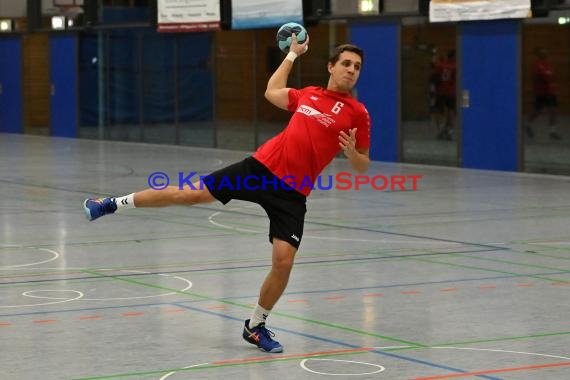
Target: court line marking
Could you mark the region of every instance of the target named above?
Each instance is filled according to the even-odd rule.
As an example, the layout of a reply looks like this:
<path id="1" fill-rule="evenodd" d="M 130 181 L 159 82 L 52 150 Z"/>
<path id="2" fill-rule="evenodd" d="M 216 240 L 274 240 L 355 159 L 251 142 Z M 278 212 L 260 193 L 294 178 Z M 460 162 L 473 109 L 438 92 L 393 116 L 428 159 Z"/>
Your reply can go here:
<path id="1" fill-rule="evenodd" d="M 402 355 L 381 351 L 368 347 L 361 347 L 337 340 L 330 339 L 319 336 L 282 328 L 273 328 L 276 330 L 286 332 L 291 334 L 346 347 L 348 349 L 334 351 L 334 354 L 347 353 L 357 353 L 368 352 L 390 357 L 410 362 L 461 373 L 466 373 L 467 371 Z M 228 360 L 212 362 L 207 366 L 195 367 L 198 369 L 215 368 L 223 365 L 239 365 L 260 363 L 264 363 L 273 361 L 292 360 L 307 357 L 308 354 L 296 354 L 295 356 L 287 355 L 267 356 L 244 359 Z M 243 322 L 243 319 L 229 315 L 184 305 L 177 303 L 173 303 L 172 305 L 194 311 L 235 321 Z M 102 376 L 83 378 L 79 380 L 105 379 L 132 376 L 138 376 L 161 373 L 165 372 L 165 369 L 161 371 L 149 371 L 136 373 L 120 374 Z M 481 375 L 480 377 L 491 380 L 502 380 L 495 377 Z M 423 348 L 415 346 L 409 348 Z M 308 353 L 313 355 L 316 353 Z M 166 370 L 170 372 L 174 370 Z"/>
<path id="2" fill-rule="evenodd" d="M 524 274 L 513 276 L 498 276 L 474 278 L 445 280 L 446 281 L 436 281 L 417 283 L 406 283 L 353 288 L 343 288 L 323 290 L 290 292 L 285 293 L 284 296 L 292 296 L 299 295 L 356 291 L 415 286 L 424 286 L 462 282 L 486 281 L 490 280 L 518 278 L 519 277 L 526 277 L 532 275 L 549 275 L 562 274 L 557 272 L 546 273 Z M 163 303 L 156 303 L 152 304 L 142 304 L 122 306 L 98 307 L 72 309 L 52 311 L 15 313 L 9 314 L 0 314 L 0 317 L 12 317 L 33 315 L 42 314 L 48 314 L 109 309 L 129 307 L 135 307 L 158 306 L 163 305 Z M 258 297 L 254 295 L 227 297 L 223 299 L 230 300 L 246 299 Z M 65 279 L 65 281 L 100 278 L 102 276 L 98 275 L 86 278 Z M 31 281 L 34 282 L 63 281 L 62 279 L 55 280 Z M 203 302 L 203 299 L 191 301 L 183 301 L 186 302 Z M 445 345 L 464 344 L 466 343 L 446 343 Z M 540 334 L 529 336 L 532 337 L 541 336 Z M 476 343 L 480 341 L 474 341 L 468 343 Z M 489 340 L 483 340 L 480 342 L 485 342 Z M 193 272 L 191 270 L 184 272 Z M 124 275 L 128 277 L 133 275 Z M 497 338 L 501 340 L 504 338 Z"/>
<path id="3" fill-rule="evenodd" d="M 570 360 L 570 357 L 546 354 L 542 354 L 529 352 L 517 351 L 498 349 L 472 348 L 464 347 L 451 347 L 439 346 L 429 347 L 435 349 L 446 349 L 461 350 L 480 351 L 499 352 L 508 353 L 521 354 L 535 356 L 540 356 L 552 358 L 563 359 Z"/>
<path id="4" fill-rule="evenodd" d="M 171 371 L 160 378 L 159 380 L 165 380 L 169 377 L 181 371 Z M 199 363 L 201 364 L 197 364 L 188 366 L 182 368 L 183 370 L 187 370 L 191 368 L 207 365 L 210 363 Z"/>
<path id="5" fill-rule="evenodd" d="M 366 347 L 365 348 L 338 340 L 330 339 L 315 335 L 278 327 L 273 327 L 274 330 L 286 332 L 291 334 L 346 347 L 352 350 L 356 350 L 369 351 L 369 352 L 410 362 L 425 365 L 431 367 L 446 369 L 446 370 L 460 373 L 464 373 L 468 371 L 427 361 L 393 353 L 376 350 L 372 348 Z M 241 318 L 234 317 L 229 315 L 206 310 L 177 303 L 175 303 L 176 306 L 215 316 L 236 321 L 243 322 Z M 409 344 L 410 348 L 415 348 L 419 349 L 424 348 L 428 348 L 428 346 L 420 346 L 416 343 L 408 342 L 398 339 L 391 339 L 393 342 L 394 340 Z M 501 379 L 484 375 L 478 377 L 480 377 L 492 380 L 501 380 Z M 359 331 L 359 330 L 347 328 L 343 326 L 343 330 L 353 331 Z M 313 320 L 301 318 L 296 318 L 298 319 L 315 322 L 319 322 Z M 322 325 L 334 325 L 334 324 L 323 322 L 319 323 Z"/>
<path id="6" fill-rule="evenodd" d="M 84 301 L 98 301 L 121 300 L 129 300 L 150 298 L 168 296 L 177 294 L 176 290 L 171 292 L 162 294 L 143 296 L 122 297 L 108 298 L 83 298 Z M 150 272 L 141 271 L 133 270 L 120 270 L 120 272 L 126 272 L 135 273 L 139 275 L 155 275 L 167 277 L 176 279 L 181 280 L 188 285 L 184 288 L 177 292 L 185 292 L 193 286 L 193 283 L 189 280 L 182 277 L 169 275 L 170 274 L 157 274 Z"/>
<path id="7" fill-rule="evenodd" d="M 38 265 L 50 262 L 56 260 L 60 257 L 60 254 L 56 251 L 50 249 L 44 248 L 40 248 L 32 246 L 14 246 L 8 248 L 25 248 L 34 249 L 47 252 L 53 254 L 53 257 L 50 258 L 46 260 L 30 263 L 26 264 L 12 265 L 4 266 L 0 266 L 0 270 L 4 270 L 9 269 L 26 267 Z"/>
<path id="8" fill-rule="evenodd" d="M 474 269 L 478 271 L 505 274 L 513 276 L 517 276 L 521 277 L 520 273 L 506 271 L 497 269 L 487 268 L 479 266 L 453 263 L 445 261 L 438 261 L 437 259 L 433 259 L 420 257 L 414 257 L 410 256 L 409 258 L 404 258 L 404 260 L 410 260 L 446 266 L 453 267 L 468 269 Z M 569 282 L 565 279 L 554 279 L 531 274 L 525 274 L 523 276 L 538 279 L 544 281 L 553 281 L 563 283 Z M 570 273 L 570 271 L 566 270 L 562 270 L 560 274 L 565 274 Z M 456 255 L 459 253 L 448 253 L 451 255 Z"/>
<path id="9" fill-rule="evenodd" d="M 204 300 L 215 301 L 224 304 L 230 305 L 249 310 L 254 308 L 251 306 L 236 302 L 231 301 L 227 299 L 221 299 L 198 293 L 185 291 L 181 291 L 153 284 L 149 284 L 144 282 L 122 277 L 123 276 L 108 275 L 94 271 L 86 270 L 83 272 L 105 278 L 110 278 L 143 286 L 157 289 L 168 290 L 180 294 L 195 297 Z M 280 312 L 274 312 L 273 314 L 287 317 L 292 319 L 301 320 L 310 323 L 351 332 L 361 335 L 373 336 L 381 339 L 403 343 L 416 346 L 422 347 L 425 345 L 418 343 L 404 340 L 392 337 L 385 336 L 362 330 L 355 329 L 340 325 L 322 321 L 314 320 Z M 189 308 L 186 306 L 180 306 L 182 307 Z"/>
<path id="10" fill-rule="evenodd" d="M 378 256 L 378 253 L 373 253 L 365 252 L 361 254 L 370 256 L 368 257 L 361 257 L 342 259 L 325 260 L 301 261 L 296 262 L 295 265 L 326 264 L 333 264 L 347 262 L 354 262 L 397 259 L 403 259 L 420 257 L 444 256 L 453 253 L 472 253 L 487 252 L 487 250 L 472 251 L 440 252 L 433 252 L 413 254 Z M 208 272 L 234 270 L 251 270 L 271 267 L 271 263 L 254 265 L 227 267 L 222 267 L 202 269 L 192 269 L 175 271 L 155 272 L 147 272 L 150 274 L 164 274 Z M 39 280 L 17 281 L 0 283 L 0 285 L 10 285 L 57 281 L 61 281 L 61 279 L 48 279 L 46 280 Z M 70 270 L 78 272 L 84 272 L 87 268 L 42 268 L 47 269 L 59 270 L 63 272 Z M 65 281 L 74 280 L 84 280 L 98 278 L 98 276 L 93 276 L 89 277 L 84 277 L 66 278 Z M 95 270 L 103 271 L 104 270 L 121 270 L 119 269 L 104 269 L 96 268 Z M 546 273 L 547 274 L 563 274 L 567 271 L 562 272 Z M 524 276 L 514 273 L 510 276 Z M 136 275 L 124 275 L 127 276 L 138 276 Z M 258 258 L 253 260 L 260 261 Z M 50 273 L 45 274 L 50 276 Z"/>
<path id="11" fill-rule="evenodd" d="M 227 318 L 229 317 L 222 314 L 214 313 L 211 314 L 223 316 Z M 207 312 L 205 311 L 199 309 L 195 309 L 203 312 Z M 417 347 L 411 347 L 414 349 L 418 349 L 419 347 L 415 346 Z M 237 320 L 240 320 L 241 323 L 241 319 L 234 318 Z M 180 307 L 182 306 L 180 305 L 176 305 Z M 208 312 L 208 313 L 212 313 L 210 312 Z M 195 308 L 190 308 L 193 309 Z M 398 357 L 397 355 L 396 357 Z"/>
<path id="12" fill-rule="evenodd" d="M 300 362 L 300 367 L 309 372 L 316 374 L 334 376 L 357 376 L 370 375 L 382 372 L 386 369 L 380 365 L 371 363 L 356 361 L 336 359 L 322 358 L 308 358 L 304 359 Z M 378 368 L 378 370 L 370 372 L 356 373 L 333 373 L 321 372 L 313 370 L 307 367 L 306 363 L 311 360 L 316 361 L 329 361 L 336 362 L 351 363 L 362 364 L 364 365 Z"/>
<path id="13" fill-rule="evenodd" d="M 387 340 L 396 341 L 419 347 L 427 347 L 419 343 L 411 342 L 391 337 L 383 336 L 369 332 L 350 328 L 335 324 L 319 321 L 312 320 L 305 318 L 284 313 L 275 312 L 276 315 L 280 315 L 288 318 L 300 320 L 310 323 L 316 324 L 352 332 L 362 335 L 374 336 L 375 337 Z M 196 293 L 176 291 L 178 293 L 196 297 L 202 300 L 208 300 L 228 304 L 242 308 L 251 309 L 250 306 L 222 299 L 218 299 L 200 294 Z M 163 289 L 167 289 L 174 292 L 176 290 L 162 287 L 155 285 L 120 277 L 105 275 L 105 274 L 92 271 L 86 271 L 84 272 L 101 277 L 113 278 L 117 280 L 135 283 L 144 286 L 153 287 Z M 563 335 L 567 332 L 558 333 L 555 335 Z M 504 338 L 497 338 L 496 341 L 503 339 Z"/>
<path id="14" fill-rule="evenodd" d="M 28 307 L 32 307 L 50 305 L 59 304 L 73 301 L 81 299 L 85 295 L 81 292 L 76 290 L 66 289 L 55 289 L 51 290 L 47 289 L 40 290 L 32 290 L 21 293 L 24 296 L 32 298 L 49 299 L 55 299 L 60 301 L 49 302 L 36 304 L 12 305 L 0 305 L 0 308 L 11 308 Z M 77 294 L 78 296 L 74 298 L 66 298 L 44 297 L 33 295 L 31 294 L 37 292 L 72 292 Z"/>
<path id="15" fill-rule="evenodd" d="M 570 366 L 570 362 L 561 362 L 557 363 L 551 363 L 540 365 L 535 365 L 519 367 L 512 367 L 508 368 L 494 369 L 464 373 L 435 376 L 415 378 L 412 380 L 435 380 L 455 378 L 475 376 L 498 373 L 512 372 L 516 371 L 533 370 L 548 368 L 561 367 L 566 366 Z"/>
<path id="16" fill-rule="evenodd" d="M 188 284 L 186 287 L 178 291 L 172 290 L 168 293 L 143 296 L 120 297 L 108 298 L 84 298 L 84 294 L 81 291 L 69 289 L 59 289 L 51 290 L 47 289 L 31 290 L 22 293 L 23 296 L 34 298 L 55 300 L 59 301 L 35 304 L 13 305 L 0 305 L 0 308 L 8 308 L 29 307 L 50 305 L 79 300 L 80 299 L 84 301 L 99 301 L 132 300 L 168 296 L 178 294 L 178 292 L 184 292 L 191 288 L 193 285 L 191 281 L 182 277 L 165 274 L 157 274 L 161 276 L 178 279 Z M 37 292 L 73 292 L 80 295 L 74 298 L 61 298 L 44 296 L 32 295 Z M 131 272 L 144 275 L 150 274 L 155 276 L 155 274 L 149 272 L 130 270 L 120 270 L 123 272 Z"/>
<path id="17" fill-rule="evenodd" d="M 146 285 L 150 286 L 150 284 L 148 284 Z M 240 321 L 241 321 L 241 320 L 240 319 Z"/>
<path id="18" fill-rule="evenodd" d="M 166 372 L 178 372 L 218 368 L 243 365 L 258 364 L 296 360 L 308 357 L 323 357 L 339 355 L 349 355 L 358 354 L 371 350 L 368 348 L 356 348 L 354 349 L 347 349 L 313 352 L 296 354 L 280 355 L 266 355 L 262 357 L 254 357 L 246 359 L 242 359 L 218 361 L 210 363 L 205 363 L 201 365 L 194 365 L 181 368 L 177 368 L 162 370 L 154 370 L 142 372 L 135 372 L 119 374 L 78 378 L 74 380 L 91 380 L 108 379 L 158 374 L 162 374 Z"/>
<path id="19" fill-rule="evenodd" d="M 393 240 L 384 238 L 373 240 L 368 239 L 348 238 L 331 237 L 308 235 L 303 235 L 303 238 L 317 239 L 322 240 L 348 241 L 381 243 L 391 243 L 414 244 L 420 245 L 431 244 L 437 245 L 442 243 L 438 241 L 417 241 L 418 237 L 414 240 Z M 208 221 L 216 226 L 234 231 L 258 234 L 262 234 L 267 231 L 253 230 L 221 223 L 214 220 L 214 218 L 224 213 L 231 212 L 235 212 L 238 208 L 226 211 L 217 211 L 208 217 Z M 462 243 L 456 242 L 447 242 L 453 245 L 462 245 Z M 255 217 L 259 215 L 251 215 Z"/>

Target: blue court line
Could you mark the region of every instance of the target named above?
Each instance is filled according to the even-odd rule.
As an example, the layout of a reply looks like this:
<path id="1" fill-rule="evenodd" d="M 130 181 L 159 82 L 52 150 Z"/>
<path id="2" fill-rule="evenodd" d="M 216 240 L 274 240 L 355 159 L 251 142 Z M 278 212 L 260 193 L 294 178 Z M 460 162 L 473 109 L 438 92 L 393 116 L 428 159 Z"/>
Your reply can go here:
<path id="1" fill-rule="evenodd" d="M 380 256 L 360 258 L 354 258 L 327 260 L 299 261 L 294 263 L 296 265 L 326 264 L 347 262 L 370 261 L 396 259 L 414 258 L 423 257 L 451 255 L 471 253 L 491 252 L 495 250 L 468 250 L 464 251 L 442 252 L 435 252 L 406 255 L 396 255 Z M 172 271 L 158 272 L 139 273 L 121 274 L 122 277 L 132 277 L 149 275 L 191 273 L 215 271 L 239 270 L 246 269 L 269 268 L 272 264 L 259 264 L 257 265 L 221 267 L 202 269 L 193 269 Z M 47 279 L 43 280 L 34 280 L 7 282 L 0 282 L 0 285 L 17 285 L 22 284 L 47 282 L 62 281 L 62 279 Z M 93 279 L 99 279 L 102 277 L 92 276 L 85 276 L 81 277 L 75 277 L 65 278 L 65 281 Z M 47 274 L 50 275 L 62 275 L 58 273 Z M 371 253 L 362 253 L 369 255 Z M 122 269 L 114 269 L 118 271 Z"/>
<path id="2" fill-rule="evenodd" d="M 172 304 L 171 302 L 166 302 L 162 303 L 157 303 L 137 304 L 114 306 L 90 307 L 71 309 L 60 310 L 44 311 L 38 311 L 21 313 L 5 314 L 0 314 L 0 318 L 15 317 L 29 316 L 38 315 L 44 315 L 64 313 L 82 312 L 89 311 L 95 311 L 117 309 L 138 308 L 143 307 L 164 306 L 168 306 Z M 198 302 L 198 300 L 190 302 Z M 199 300 L 203 302 L 205 300 Z"/>
<path id="3" fill-rule="evenodd" d="M 364 231 L 403 237 L 418 239 L 422 239 L 430 241 L 448 242 L 464 245 L 494 250 L 511 250 L 507 247 L 502 247 L 486 244 L 467 242 L 455 240 L 418 235 L 394 232 L 370 228 L 364 227 L 340 225 L 333 224 L 331 223 L 319 222 L 308 219 L 305 219 L 305 225 L 309 224 L 333 228 L 349 230 Z M 236 210 L 222 210 L 225 213 L 250 216 L 264 218 L 268 218 L 264 215 L 254 214 Z M 199 207 L 205 209 L 210 209 L 205 207 Z"/>
<path id="4" fill-rule="evenodd" d="M 371 232 L 390 235 L 424 240 L 441 242 L 454 243 L 469 246 L 476 247 L 480 247 L 491 250 L 495 250 L 500 251 L 509 250 L 512 248 L 506 247 L 502 247 L 486 244 L 467 242 L 455 240 L 440 238 L 430 237 L 419 235 L 410 234 L 394 232 L 363 227 L 345 226 L 332 224 L 328 223 L 318 222 L 309 222 L 311 221 L 305 223 L 307 223 L 324 226 L 341 229 L 353 230 L 360 231 Z"/>
<path id="5" fill-rule="evenodd" d="M 498 276 L 448 280 L 413 283 L 406 283 L 386 285 L 382 285 L 363 287 L 343 288 L 320 290 L 312 290 L 293 292 L 285 292 L 283 296 L 291 295 L 314 294 L 353 291 L 379 289 L 402 287 L 442 284 L 449 284 L 463 282 L 469 282 L 516 278 L 531 276 L 539 276 L 565 274 L 569 273 L 565 271 L 563 272 L 554 272 L 531 274 L 524 274 L 508 276 Z M 22 313 L 0 314 L 0 317 L 8 317 L 52 314 L 72 312 L 77 312 L 101 310 L 125 308 L 147 307 L 171 305 L 171 301 L 166 303 L 150 303 L 100 307 L 71 309 L 51 311 L 39 311 Z M 220 300 L 234 300 L 250 298 L 257 298 L 258 294 L 253 295 L 229 297 L 220 298 Z M 207 302 L 207 300 L 196 300 L 186 301 L 179 302 L 188 303 Z M 66 281 L 69 279 L 62 279 L 58 281 Z M 211 301 L 217 301 L 215 298 Z"/>
<path id="6" fill-rule="evenodd" d="M 413 363 L 425 365 L 431 367 L 442 369 L 458 373 L 466 373 L 471 372 L 464 370 L 418 359 L 407 356 L 377 350 L 365 351 L 397 359 L 408 361 Z M 272 330 L 280 331 L 307 338 L 324 342 L 330 343 L 344 347 L 353 348 L 361 348 L 363 347 L 336 340 L 330 339 L 314 335 L 272 326 Z M 215 316 L 243 323 L 245 320 L 225 314 L 224 314 L 189 306 L 179 303 L 172 303 L 171 305 L 190 310 Z M 491 380 L 503 380 L 500 378 L 482 375 L 478 376 L 479 377 Z"/>
<path id="7" fill-rule="evenodd" d="M 562 271 L 560 272 L 553 272 L 532 274 L 520 274 L 486 277 L 455 279 L 436 281 L 432 281 L 413 283 L 405 283 L 397 284 L 381 285 L 362 287 L 343 288 L 320 290 L 310 290 L 294 292 L 287 292 L 282 295 L 292 295 L 313 294 L 337 292 L 354 291 L 365 290 L 382 289 L 402 287 L 418 286 L 450 284 L 466 282 L 471 282 L 493 280 L 517 278 L 523 277 L 542 276 L 565 274 L 568 274 L 568 271 Z M 245 296 L 227 297 L 223 299 L 237 299 L 257 297 L 259 295 L 252 295 L 250 296 Z"/>

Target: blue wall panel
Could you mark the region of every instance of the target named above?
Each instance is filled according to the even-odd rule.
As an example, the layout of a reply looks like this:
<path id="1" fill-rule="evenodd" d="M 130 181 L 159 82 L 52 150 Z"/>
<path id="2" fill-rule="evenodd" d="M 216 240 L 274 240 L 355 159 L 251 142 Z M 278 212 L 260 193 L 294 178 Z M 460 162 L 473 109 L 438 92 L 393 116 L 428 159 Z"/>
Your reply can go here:
<path id="1" fill-rule="evenodd" d="M 0 132 L 11 133 L 23 133 L 23 112 L 22 65 L 22 48 L 21 37 L 17 36 L 8 36 L 0 38 L 0 82 L 1 86 L 0 97 Z"/>
<path id="2" fill-rule="evenodd" d="M 70 34 L 59 34 L 55 33 L 50 36 L 50 78 L 53 88 L 50 107 L 50 119 L 51 135 L 65 137 L 77 137 L 78 133 L 78 50 L 77 36 Z"/>
<path id="3" fill-rule="evenodd" d="M 519 135 L 519 91 L 520 21 L 514 20 L 468 22 L 460 25 L 460 67 L 462 89 L 470 92 L 470 107 L 461 109 L 462 141 L 462 166 L 469 168 L 518 171 L 519 155 L 518 143 Z"/>
<path id="4" fill-rule="evenodd" d="M 365 54 L 362 72 L 357 87 L 358 99 L 366 105 L 372 119 L 371 142 L 371 159 L 375 160 L 395 162 L 399 160 L 399 143 L 398 132 L 400 116 L 400 80 L 399 65 L 400 59 L 399 55 L 400 49 L 400 25 L 396 20 L 372 24 L 355 24 L 351 26 L 351 42 L 364 49 Z"/>

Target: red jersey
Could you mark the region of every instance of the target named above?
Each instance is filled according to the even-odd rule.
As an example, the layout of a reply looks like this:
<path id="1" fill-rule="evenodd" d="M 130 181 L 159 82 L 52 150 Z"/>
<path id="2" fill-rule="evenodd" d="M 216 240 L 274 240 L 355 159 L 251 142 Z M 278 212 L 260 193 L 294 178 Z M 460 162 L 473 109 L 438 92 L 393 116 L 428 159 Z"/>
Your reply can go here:
<path id="1" fill-rule="evenodd" d="M 547 96 L 556 94 L 556 85 L 554 77 L 554 73 L 551 64 L 547 60 L 541 59 L 534 62 L 532 71 L 534 82 L 534 92 L 536 96 Z"/>
<path id="2" fill-rule="evenodd" d="M 438 94 L 446 96 L 455 96 L 456 88 L 456 73 L 457 69 L 455 60 L 446 60 L 437 65 L 436 72 L 439 78 Z"/>
<path id="3" fill-rule="evenodd" d="M 356 148 L 366 149 L 370 147 L 370 118 L 364 105 L 356 100 L 348 94 L 335 92 L 319 87 L 312 86 L 301 89 L 290 89 L 288 94 L 289 100 L 288 109 L 294 112 L 286 128 L 280 133 L 259 147 L 253 156 L 270 170 L 275 175 L 307 197 L 311 191 L 310 186 L 300 186 L 308 179 L 314 185 L 318 176 L 322 171 L 340 151 L 339 142 L 340 130 L 348 134 L 350 128 L 358 128 L 356 134 Z"/>

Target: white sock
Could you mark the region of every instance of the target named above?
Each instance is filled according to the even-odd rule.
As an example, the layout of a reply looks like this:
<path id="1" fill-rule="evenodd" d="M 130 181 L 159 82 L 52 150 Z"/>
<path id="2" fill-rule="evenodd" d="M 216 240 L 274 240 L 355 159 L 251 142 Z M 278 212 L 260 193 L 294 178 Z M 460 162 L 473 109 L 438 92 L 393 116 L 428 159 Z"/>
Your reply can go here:
<path id="1" fill-rule="evenodd" d="M 267 310 L 262 307 L 258 304 L 257 304 L 254 310 L 250 319 L 249 326 L 250 328 L 255 327 L 261 323 L 265 323 L 266 320 L 270 313 L 270 310 Z"/>
<path id="2" fill-rule="evenodd" d="M 116 197 L 115 199 L 117 207 L 117 211 L 119 211 L 123 209 L 126 209 L 135 208 L 134 199 L 134 193 L 121 197 Z"/>

